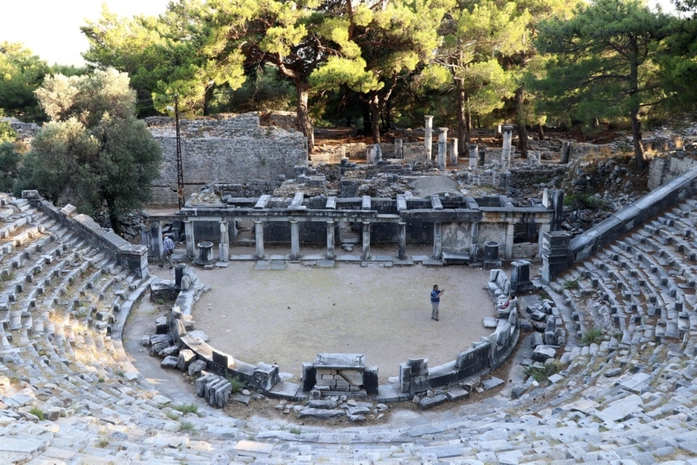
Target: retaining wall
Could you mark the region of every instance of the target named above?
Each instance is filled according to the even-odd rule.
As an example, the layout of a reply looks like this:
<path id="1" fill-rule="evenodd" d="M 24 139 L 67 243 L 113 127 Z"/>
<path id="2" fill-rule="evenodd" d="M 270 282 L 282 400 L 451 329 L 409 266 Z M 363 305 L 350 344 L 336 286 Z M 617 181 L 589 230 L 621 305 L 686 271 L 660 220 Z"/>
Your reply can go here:
<path id="1" fill-rule="evenodd" d="M 82 214 L 75 214 L 74 206 L 68 205 L 59 210 L 49 202 L 41 199 L 36 191 L 22 191 L 22 198 L 28 199 L 34 207 L 73 232 L 81 238 L 93 244 L 118 262 L 122 266 L 127 268 L 139 278 L 144 278 L 148 276 L 147 246 L 142 245 L 132 245 L 119 236 L 110 229 L 104 229 L 90 217 Z"/>
<path id="2" fill-rule="evenodd" d="M 384 402 L 409 400 L 414 393 L 431 388 L 445 387 L 472 377 L 484 375 L 493 371 L 505 363 L 514 351 L 520 335 L 517 313 L 512 312 L 507 319 L 499 319 L 495 332 L 477 342 L 472 343 L 472 348 L 461 352 L 455 360 L 430 369 L 420 375 L 426 383 L 416 383 L 402 376 L 399 385 L 379 386 L 377 399 Z M 205 362 L 208 370 L 225 377 L 236 377 L 269 396 L 297 401 L 308 397 L 299 383 L 295 389 L 288 389 L 287 382 L 285 388 L 281 390 L 273 389 L 275 385 L 268 385 L 270 366 L 277 373 L 279 367 L 261 362 L 254 365 L 235 359 L 234 356 L 217 350 L 212 346 L 188 334 L 184 324 L 185 315 L 190 315 L 194 304 L 198 299 L 202 286 L 182 285 L 169 318 L 169 331 L 174 342 L 182 349 L 190 349 L 196 354 L 196 358 Z M 193 271 L 190 267 L 184 271 L 190 282 L 199 282 Z M 376 375 L 379 369 L 374 368 Z"/>
<path id="3" fill-rule="evenodd" d="M 693 167 L 684 173 L 611 216 L 597 225 L 572 239 L 570 243 L 570 249 L 575 261 L 585 259 L 601 247 L 613 241 L 646 221 L 655 215 L 666 209 L 674 206 L 683 200 L 697 193 L 697 167 Z"/>

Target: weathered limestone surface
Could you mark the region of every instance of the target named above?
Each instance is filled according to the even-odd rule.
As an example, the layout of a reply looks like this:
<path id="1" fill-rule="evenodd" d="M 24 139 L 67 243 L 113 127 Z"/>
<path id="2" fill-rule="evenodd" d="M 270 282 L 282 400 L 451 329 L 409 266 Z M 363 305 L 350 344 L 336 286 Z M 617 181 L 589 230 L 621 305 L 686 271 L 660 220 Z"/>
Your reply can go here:
<path id="1" fill-rule="evenodd" d="M 280 175 L 295 177 L 294 166 L 307 165 L 308 153 L 306 140 L 300 132 L 272 126 L 261 126 L 258 113 L 250 113 L 238 115 L 222 115 L 215 118 L 203 118 L 192 120 L 180 120 L 182 155 L 182 164 L 185 180 L 185 198 L 198 191 L 200 186 L 211 183 L 245 183 L 257 179 L 275 179 Z M 170 186 L 177 186 L 176 136 L 173 118 L 153 117 L 145 119 L 154 137 L 161 144 L 164 159 L 159 178 L 153 182 L 153 203 L 158 204 L 176 204 L 176 192 L 171 192 Z"/>

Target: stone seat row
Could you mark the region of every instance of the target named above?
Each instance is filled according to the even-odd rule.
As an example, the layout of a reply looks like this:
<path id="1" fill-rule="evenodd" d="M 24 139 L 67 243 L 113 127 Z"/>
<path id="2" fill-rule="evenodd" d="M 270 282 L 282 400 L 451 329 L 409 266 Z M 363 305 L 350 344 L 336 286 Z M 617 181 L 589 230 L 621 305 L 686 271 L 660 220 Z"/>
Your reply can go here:
<path id="1" fill-rule="evenodd" d="M 22 453 L 23 463 L 214 463 L 219 464 L 255 462 L 271 464 L 312 463 L 346 464 L 501 463 L 654 463 L 669 458 L 685 465 L 695 455 L 697 439 L 692 419 L 697 411 L 697 390 L 691 380 L 695 378 L 694 343 L 692 334 L 684 345 L 668 339 L 631 346 L 622 345 L 616 338 L 569 350 L 569 363 L 549 387 L 538 386 L 517 400 L 496 396 L 482 403 L 463 405 L 445 413 L 429 412 L 418 418 L 410 414 L 389 424 L 359 428 L 329 428 L 307 425 L 296 425 L 255 417 L 247 421 L 223 416 L 201 409 L 201 418 L 193 414 L 183 414 L 167 407 L 169 400 L 115 373 L 124 355 L 119 343 L 85 322 L 87 317 L 76 319 L 76 312 L 54 304 L 52 311 L 54 332 L 30 332 L 28 328 L 8 331 L 23 363 L 0 366 L 0 377 L 9 370 L 36 387 L 33 404 L 48 412 L 55 406 L 67 414 L 53 422 L 12 421 L 2 428 L 0 447 Z M 122 306 L 132 305 L 131 287 L 140 288 L 142 282 L 132 278 L 104 287 L 117 271 L 96 278 L 93 272 L 81 274 L 62 297 L 63 301 L 86 300 L 104 290 L 103 304 L 119 298 Z M 584 291 L 593 294 L 597 289 L 577 269 L 572 278 L 589 282 Z M 112 345 L 114 353 L 102 358 L 103 347 L 109 352 Z M 565 290 L 564 295 L 581 291 Z"/>

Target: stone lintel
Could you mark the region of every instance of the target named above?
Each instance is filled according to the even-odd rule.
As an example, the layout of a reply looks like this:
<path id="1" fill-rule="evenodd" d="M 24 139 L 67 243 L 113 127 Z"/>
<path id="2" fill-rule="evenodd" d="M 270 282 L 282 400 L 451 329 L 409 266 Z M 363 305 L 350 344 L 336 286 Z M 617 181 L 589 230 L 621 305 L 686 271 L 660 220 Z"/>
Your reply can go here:
<path id="1" fill-rule="evenodd" d="M 308 207 L 303 207 L 304 193 L 300 192 L 297 193 L 296 192 L 290 206 L 287 208 L 290 210 L 296 210 L 305 209 Z"/>
<path id="2" fill-rule="evenodd" d="M 432 209 L 438 211 L 443 210 L 443 206 L 441 202 L 440 197 L 437 195 L 432 195 L 431 197 L 431 201 Z"/>
<path id="3" fill-rule="evenodd" d="M 317 369 L 321 368 L 330 369 L 348 369 L 365 368 L 364 354 L 330 353 L 321 353 L 316 356 L 314 364 Z"/>
<path id="4" fill-rule="evenodd" d="M 406 197 L 404 194 L 398 194 L 396 199 L 397 203 L 397 209 L 398 211 L 407 210 L 407 206 Z"/>
<path id="5" fill-rule="evenodd" d="M 262 195 L 258 200 L 254 207 L 256 209 L 262 209 L 266 208 L 272 198 L 271 195 Z"/>

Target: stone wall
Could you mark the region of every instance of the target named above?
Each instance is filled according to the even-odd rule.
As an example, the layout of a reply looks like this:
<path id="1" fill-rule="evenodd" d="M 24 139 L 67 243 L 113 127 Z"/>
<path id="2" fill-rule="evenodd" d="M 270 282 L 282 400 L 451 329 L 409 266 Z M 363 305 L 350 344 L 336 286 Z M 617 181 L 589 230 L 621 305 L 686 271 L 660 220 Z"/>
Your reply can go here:
<path id="1" fill-rule="evenodd" d="M 601 247 L 613 241 L 622 235 L 630 231 L 660 212 L 675 205 L 684 199 L 693 195 L 697 192 L 697 167 L 694 167 L 643 197 L 636 202 L 614 214 L 599 224 L 572 239 L 570 245 L 570 251 L 576 261 L 585 259 Z"/>
<path id="2" fill-rule="evenodd" d="M 684 151 L 668 157 L 655 158 L 651 160 L 649 170 L 648 187 L 651 191 L 665 184 L 674 178 L 689 170 L 697 165 L 697 159 L 690 157 L 686 157 Z"/>
<path id="3" fill-rule="evenodd" d="M 568 165 L 540 165 L 535 167 L 517 166 L 511 169 L 511 174 L 509 180 L 510 187 L 517 188 L 529 188 L 536 184 L 544 183 L 548 183 L 555 178 L 560 179 L 565 175 L 568 169 Z"/>
<path id="4" fill-rule="evenodd" d="M 240 115 L 219 115 L 214 118 L 203 118 L 191 120 L 180 120 L 181 145 L 185 198 L 199 191 L 201 186 L 212 183 L 249 184 L 255 180 L 275 180 L 280 176 L 295 177 L 294 167 L 298 165 L 306 166 L 308 156 L 306 139 L 299 131 L 287 130 L 274 126 L 261 126 L 258 113 Z M 167 117 L 153 117 L 145 119 L 154 137 L 161 144 L 164 158 L 159 178 L 153 182 L 153 205 L 177 205 L 176 131 L 174 119 Z M 281 124 L 286 120 L 282 118 L 277 122 Z"/>
<path id="5" fill-rule="evenodd" d="M 350 158 L 352 160 L 367 160 L 367 151 L 372 150 L 374 144 L 368 144 L 362 143 L 351 143 L 331 148 L 324 148 L 321 153 L 311 155 L 313 162 L 334 163 L 339 163 L 342 157 Z M 427 156 L 424 144 L 419 142 L 404 142 L 402 146 L 402 151 L 403 157 L 399 157 L 396 151 L 396 144 L 390 143 L 384 143 L 380 144 L 383 159 L 402 158 L 407 162 L 421 161 L 425 161 Z M 437 154 L 437 149 L 432 153 Z"/>
<path id="6" fill-rule="evenodd" d="M 192 269 L 183 265 L 178 265 L 175 271 L 175 282 L 170 284 L 171 288 L 179 290 L 167 324 L 167 329 L 174 343 L 182 350 L 191 350 L 197 360 L 205 362 L 206 370 L 225 377 L 234 377 L 269 396 L 294 401 L 307 398 L 306 392 L 312 390 L 326 391 L 324 395 L 356 393 L 363 390 L 368 395 L 374 395 L 377 401 L 393 402 L 411 399 L 414 394 L 424 393 L 428 390 L 449 386 L 467 379 L 492 372 L 505 363 L 514 351 L 520 335 L 519 317 L 517 311 L 498 319 L 495 331 L 456 356 L 455 360 L 429 369 L 427 359 L 411 359 L 401 364 L 398 384 L 378 386 L 378 367 L 365 367 L 362 354 L 318 354 L 314 363 L 302 363 L 302 384 L 298 385 L 280 380 L 279 366 L 260 362 L 256 366 L 235 358 L 233 354 L 224 353 L 195 336 L 191 312 L 204 287 Z"/>
<path id="7" fill-rule="evenodd" d="M 35 208 L 41 211 L 54 221 L 61 224 L 81 238 L 98 248 L 103 252 L 118 261 L 120 265 L 128 269 L 140 278 L 148 277 L 147 247 L 142 245 L 132 245 L 116 234 L 110 229 L 104 229 L 90 217 L 82 214 L 76 214 L 76 209 L 71 205 L 67 205 L 59 210 L 50 203 L 40 198 L 37 191 L 22 191 L 22 197 L 29 200 Z"/>
<path id="8" fill-rule="evenodd" d="M 569 162 L 580 158 L 584 158 L 590 156 L 598 156 L 606 158 L 616 155 L 618 151 L 617 145 L 613 144 L 606 144 L 600 145 L 594 144 L 574 142 L 570 144 L 569 157 Z"/>
<path id="9" fill-rule="evenodd" d="M 15 118 L 3 117 L 5 118 L 0 118 L 0 121 L 8 123 L 13 130 L 17 133 L 17 140 L 27 143 L 30 143 L 36 133 L 39 131 L 40 127 L 37 123 L 25 123 L 20 121 Z"/>

